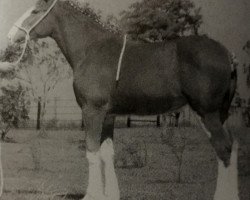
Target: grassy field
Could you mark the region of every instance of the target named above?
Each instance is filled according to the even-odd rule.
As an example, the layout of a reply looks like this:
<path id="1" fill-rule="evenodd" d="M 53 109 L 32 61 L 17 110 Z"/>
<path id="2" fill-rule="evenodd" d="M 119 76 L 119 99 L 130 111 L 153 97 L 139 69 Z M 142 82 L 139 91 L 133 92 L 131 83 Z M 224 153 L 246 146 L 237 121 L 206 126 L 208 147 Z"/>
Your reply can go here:
<path id="1" fill-rule="evenodd" d="M 217 172 L 216 157 L 204 132 L 197 128 L 191 128 L 169 129 L 163 135 L 161 129 L 150 127 L 129 128 L 115 129 L 116 166 L 119 179 L 122 200 L 211 200 L 215 189 L 215 183 Z M 8 137 L 12 137 L 17 143 L 4 143 L 2 146 L 2 156 L 5 182 L 4 189 L 3 200 L 61 200 L 80 199 L 84 196 L 87 180 L 87 162 L 85 156 L 84 133 L 79 131 L 50 131 L 47 139 L 38 138 L 36 131 L 24 130 L 13 130 Z M 240 149 L 239 164 L 240 190 L 241 200 L 250 200 L 250 130 L 245 129 L 235 130 L 232 131 L 239 133 Z M 171 132 L 176 136 L 170 138 Z"/>

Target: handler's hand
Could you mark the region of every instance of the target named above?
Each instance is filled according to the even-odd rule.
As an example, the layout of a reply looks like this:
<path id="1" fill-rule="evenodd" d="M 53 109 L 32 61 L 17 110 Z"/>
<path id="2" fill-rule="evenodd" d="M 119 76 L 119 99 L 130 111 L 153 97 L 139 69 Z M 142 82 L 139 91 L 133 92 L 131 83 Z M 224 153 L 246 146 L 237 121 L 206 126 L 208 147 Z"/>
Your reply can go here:
<path id="1" fill-rule="evenodd" d="M 15 65 L 11 63 L 7 62 L 0 62 L 0 72 L 7 72 L 11 71 L 15 69 Z"/>

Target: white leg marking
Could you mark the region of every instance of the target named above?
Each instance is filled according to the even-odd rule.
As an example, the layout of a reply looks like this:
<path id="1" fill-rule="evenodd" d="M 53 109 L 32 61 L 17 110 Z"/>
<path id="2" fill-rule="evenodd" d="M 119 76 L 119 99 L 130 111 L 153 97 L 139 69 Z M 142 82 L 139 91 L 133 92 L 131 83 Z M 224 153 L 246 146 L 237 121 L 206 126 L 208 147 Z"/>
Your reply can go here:
<path id="1" fill-rule="evenodd" d="M 238 158 L 238 143 L 234 142 L 230 161 L 230 165 L 226 168 L 221 160 L 218 159 L 218 171 L 217 184 L 215 193 L 214 200 L 239 200 L 238 181 L 238 170 L 237 166 Z"/>
<path id="2" fill-rule="evenodd" d="M 107 139 L 102 143 L 101 148 L 101 157 L 104 163 L 105 182 L 105 189 L 104 193 L 108 200 L 119 200 L 120 198 L 120 194 L 117 177 L 116 176 L 114 165 L 114 153 L 113 142 L 111 139 Z"/>
<path id="3" fill-rule="evenodd" d="M 15 25 L 16 25 L 20 27 L 22 27 L 23 22 L 31 15 L 31 13 L 34 9 L 34 7 L 32 7 L 24 13 L 16 22 Z M 13 40 L 15 37 L 18 31 L 21 31 L 15 26 L 13 26 L 10 30 L 8 34 L 8 38 L 13 42 Z"/>
<path id="4" fill-rule="evenodd" d="M 95 153 L 87 152 L 87 157 L 89 164 L 89 179 L 87 191 L 86 196 L 82 199 L 85 200 L 105 200 L 103 189 L 104 188 L 102 180 L 101 163 L 100 153 L 99 151 Z"/>

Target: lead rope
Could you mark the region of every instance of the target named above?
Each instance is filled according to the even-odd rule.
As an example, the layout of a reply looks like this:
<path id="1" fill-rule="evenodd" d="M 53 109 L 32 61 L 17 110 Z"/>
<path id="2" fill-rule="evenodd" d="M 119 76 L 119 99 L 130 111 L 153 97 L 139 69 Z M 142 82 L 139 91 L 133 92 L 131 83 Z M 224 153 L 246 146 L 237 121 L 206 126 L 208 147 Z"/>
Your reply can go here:
<path id="1" fill-rule="evenodd" d="M 118 65 L 116 77 L 116 87 L 117 87 L 119 82 L 120 76 L 121 67 L 123 58 L 125 52 L 127 40 L 127 34 L 124 35 L 123 45 L 120 55 Z"/>

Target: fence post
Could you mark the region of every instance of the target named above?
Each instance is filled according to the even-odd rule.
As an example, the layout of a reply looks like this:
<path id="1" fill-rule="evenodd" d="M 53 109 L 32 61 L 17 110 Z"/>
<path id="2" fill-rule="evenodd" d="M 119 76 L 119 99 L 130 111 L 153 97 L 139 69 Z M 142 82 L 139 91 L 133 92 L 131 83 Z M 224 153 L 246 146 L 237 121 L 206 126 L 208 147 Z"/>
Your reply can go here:
<path id="1" fill-rule="evenodd" d="M 161 123 L 160 122 L 160 115 L 157 115 L 157 119 L 156 123 L 157 127 L 160 127 Z"/>
<path id="2" fill-rule="evenodd" d="M 130 128 L 131 126 L 131 117 L 129 115 L 127 118 L 127 127 Z"/>
<path id="3" fill-rule="evenodd" d="M 82 114 L 81 125 L 81 129 L 83 132 L 85 127 L 84 120 L 84 115 L 82 110 L 81 109 Z"/>
<path id="4" fill-rule="evenodd" d="M 40 124 L 41 110 L 41 97 L 39 97 L 38 99 L 38 103 L 37 118 L 37 122 L 36 129 L 39 130 L 40 130 L 41 126 Z"/>
<path id="5" fill-rule="evenodd" d="M 53 126 L 57 127 L 57 122 L 58 118 L 57 114 L 58 116 L 57 112 L 57 108 L 58 104 L 57 106 L 58 102 L 58 97 L 54 97 L 54 115 L 55 125 Z"/>

